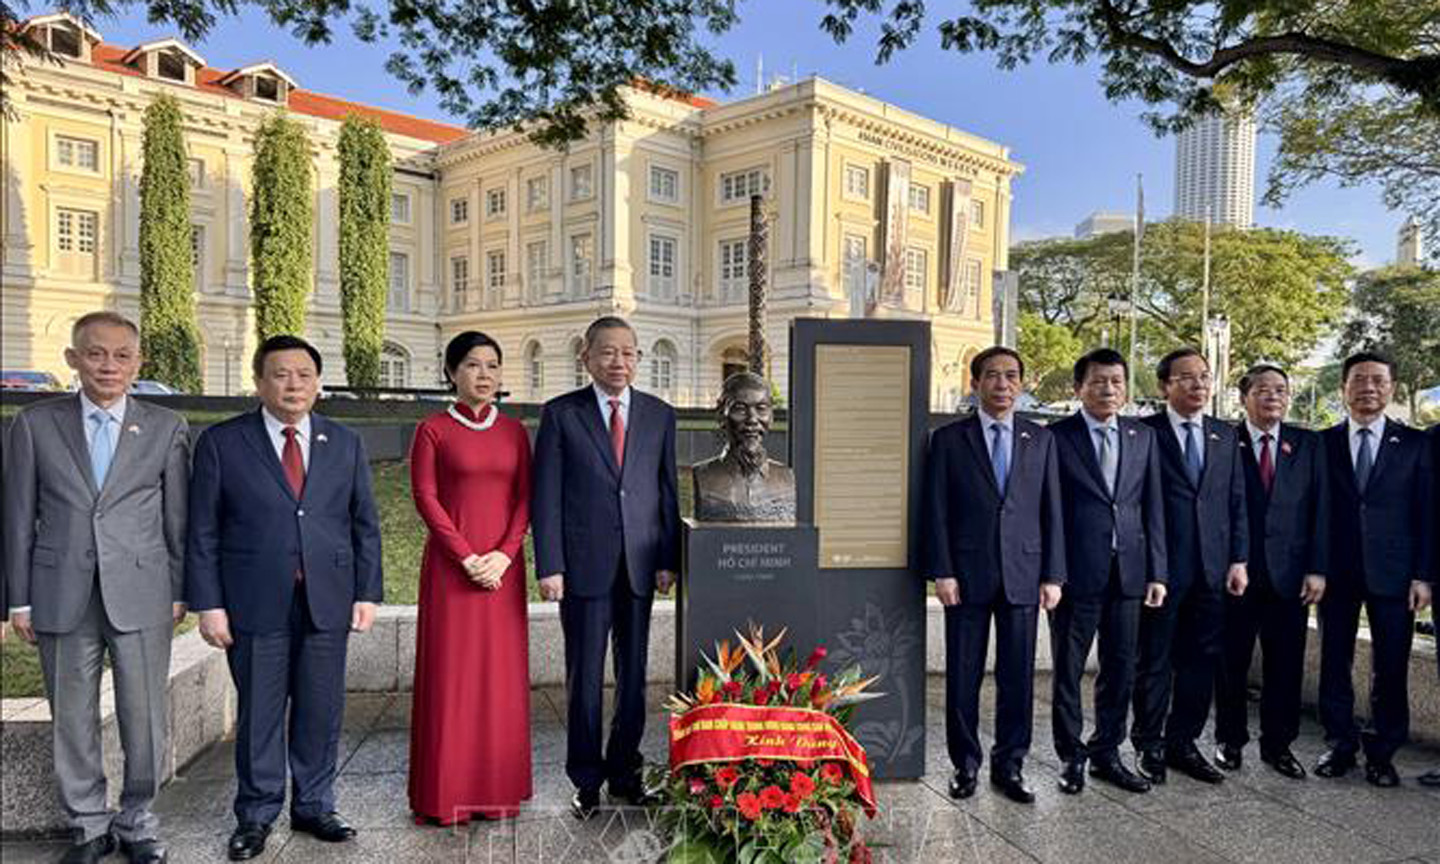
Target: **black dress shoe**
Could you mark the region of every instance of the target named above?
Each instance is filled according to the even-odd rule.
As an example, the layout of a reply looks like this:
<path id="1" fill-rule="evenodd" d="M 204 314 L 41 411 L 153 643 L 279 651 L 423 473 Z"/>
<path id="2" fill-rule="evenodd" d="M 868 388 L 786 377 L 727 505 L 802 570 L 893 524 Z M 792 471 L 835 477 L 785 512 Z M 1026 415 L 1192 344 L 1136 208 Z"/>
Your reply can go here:
<path id="1" fill-rule="evenodd" d="M 1006 798 L 1017 803 L 1028 804 L 1035 802 L 1035 795 L 1027 786 L 1020 771 L 1017 769 L 1013 771 L 1002 773 L 992 772 L 990 778 L 991 785 L 1001 792 Z"/>
<path id="2" fill-rule="evenodd" d="M 632 807 L 648 807 L 657 806 L 661 801 L 660 795 L 646 788 L 638 781 L 633 784 L 608 784 L 608 794 L 611 799 Z"/>
<path id="3" fill-rule="evenodd" d="M 292 831 L 308 834 L 324 842 L 337 843 L 352 840 L 356 835 L 356 830 L 334 811 L 313 817 L 300 817 L 292 813 L 290 823 Z"/>
<path id="4" fill-rule="evenodd" d="M 577 819 L 584 821 L 593 817 L 599 811 L 599 789 L 577 789 L 572 797 L 570 805 L 571 812 Z"/>
<path id="5" fill-rule="evenodd" d="M 88 841 L 76 844 L 70 847 L 61 858 L 61 864 L 96 864 L 106 856 L 114 852 L 116 848 L 116 839 L 108 832 Z"/>
<path id="6" fill-rule="evenodd" d="M 1058 787 L 1062 793 L 1071 795 L 1078 794 L 1083 791 L 1085 784 L 1085 770 L 1086 760 L 1082 758 L 1068 761 L 1062 770 L 1058 783 Z"/>
<path id="7" fill-rule="evenodd" d="M 1356 759 L 1354 753 L 1332 748 L 1321 755 L 1314 769 L 1317 776 L 1333 779 L 1343 777 L 1356 766 Z"/>
<path id="8" fill-rule="evenodd" d="M 1416 781 L 1423 786 L 1433 788 L 1440 788 L 1440 767 L 1419 776 Z"/>
<path id="9" fill-rule="evenodd" d="M 1162 785 L 1166 783 L 1167 775 L 1166 763 L 1163 754 L 1157 751 L 1142 751 L 1137 761 L 1137 766 L 1140 774 L 1152 785 Z"/>
<path id="10" fill-rule="evenodd" d="M 240 861 L 252 859 L 263 853 L 271 828 L 270 824 L 256 823 L 240 823 L 230 837 L 227 848 L 228 857 L 232 861 Z"/>
<path id="11" fill-rule="evenodd" d="M 976 790 L 977 782 L 976 777 L 957 769 L 950 779 L 948 786 L 948 793 L 951 798 L 959 800 L 967 799 L 973 796 Z"/>
<path id="12" fill-rule="evenodd" d="M 1226 771 L 1232 772 L 1240 770 L 1243 766 L 1243 748 L 1227 744 L 1220 744 L 1216 746 L 1215 757 L 1215 764 Z"/>
<path id="13" fill-rule="evenodd" d="M 163 864 L 167 859 L 167 852 L 158 839 L 153 838 L 135 841 L 120 841 L 120 849 L 131 864 Z"/>
<path id="14" fill-rule="evenodd" d="M 1388 762 L 1367 761 L 1365 769 L 1365 776 L 1368 783 L 1379 788 L 1393 788 L 1400 785 L 1400 780 L 1398 774 L 1392 764 Z"/>
<path id="15" fill-rule="evenodd" d="M 1290 750 L 1286 749 L 1271 752 L 1261 751 L 1261 761 L 1268 765 L 1278 773 L 1291 779 L 1300 780 L 1306 778 L 1306 771 Z"/>
<path id="16" fill-rule="evenodd" d="M 1224 781 L 1224 774 L 1213 765 L 1206 760 L 1193 744 L 1186 748 L 1168 753 L 1166 760 L 1168 766 L 1198 781 L 1210 784 L 1218 784 Z"/>
<path id="17" fill-rule="evenodd" d="M 1098 780 L 1104 781 L 1125 791 L 1141 794 L 1151 791 L 1151 782 L 1141 775 L 1131 771 L 1117 755 L 1109 759 L 1096 760 L 1091 763 L 1090 775 Z"/>

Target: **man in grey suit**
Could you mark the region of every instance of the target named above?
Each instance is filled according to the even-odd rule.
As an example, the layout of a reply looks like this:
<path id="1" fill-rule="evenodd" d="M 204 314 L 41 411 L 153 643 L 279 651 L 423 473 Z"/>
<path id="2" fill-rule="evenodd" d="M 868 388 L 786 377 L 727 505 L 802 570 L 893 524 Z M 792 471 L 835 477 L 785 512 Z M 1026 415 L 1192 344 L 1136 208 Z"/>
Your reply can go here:
<path id="1" fill-rule="evenodd" d="M 185 613 L 182 596 L 189 448 L 187 422 L 175 412 L 126 396 L 141 363 L 138 328 L 123 316 L 106 311 L 89 313 L 76 321 L 65 357 L 80 379 L 82 392 L 32 404 L 17 414 L 8 433 L 4 486 L 4 553 L 11 624 L 20 637 L 38 646 L 54 724 L 54 764 L 61 802 L 78 837 L 61 859 L 64 864 L 95 863 L 119 847 L 131 862 L 162 862 L 166 857 L 151 804 L 159 789 L 162 758 L 166 748 L 166 688 L 173 626 Z M 100 682 L 107 653 L 112 665 L 118 724 L 125 763 L 119 813 L 109 808 L 101 747 Z"/>

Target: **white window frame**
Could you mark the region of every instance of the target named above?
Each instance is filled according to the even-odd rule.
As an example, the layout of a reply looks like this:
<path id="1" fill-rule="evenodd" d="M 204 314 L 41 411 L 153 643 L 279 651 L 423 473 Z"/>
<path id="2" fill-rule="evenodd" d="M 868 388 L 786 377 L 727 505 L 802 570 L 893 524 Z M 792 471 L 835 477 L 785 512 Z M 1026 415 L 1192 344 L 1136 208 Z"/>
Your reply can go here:
<path id="1" fill-rule="evenodd" d="M 926 215 L 930 215 L 931 189 L 928 185 L 913 183 L 909 185 L 908 206 L 910 211 Z"/>
<path id="2" fill-rule="evenodd" d="M 647 186 L 648 200 L 655 203 L 668 204 L 678 204 L 680 200 L 680 171 L 667 165 L 653 164 L 649 165 Z"/>
<path id="3" fill-rule="evenodd" d="M 526 290 L 530 299 L 537 300 L 543 297 L 543 290 L 550 261 L 549 241 L 545 239 L 529 241 L 525 247 L 525 271 L 524 275 Z M 536 255 L 537 248 L 541 254 Z"/>
<path id="4" fill-rule="evenodd" d="M 985 203 L 982 199 L 972 198 L 970 206 L 972 227 L 983 230 L 985 226 Z"/>
<path id="5" fill-rule="evenodd" d="M 544 390 L 544 357 L 543 346 L 538 342 L 532 342 L 526 347 L 524 355 L 526 366 L 526 378 L 529 395 L 534 398 L 541 396 Z"/>
<path id="6" fill-rule="evenodd" d="M 761 165 L 735 171 L 723 172 L 717 177 L 716 185 L 717 205 L 722 207 L 748 204 L 752 194 L 759 194 L 763 197 L 769 197 L 771 186 L 769 169 L 765 166 Z"/>
<path id="7" fill-rule="evenodd" d="M 588 200 L 594 197 L 594 164 L 588 163 L 570 166 L 568 174 L 568 201 L 575 202 Z M 583 175 L 583 183 L 579 181 Z"/>
<path id="8" fill-rule="evenodd" d="M 56 134 L 52 136 L 53 157 L 52 166 L 57 170 L 89 176 L 97 176 L 101 174 L 101 145 L 99 140 L 68 134 Z M 85 147 L 89 149 L 93 159 L 93 167 L 87 167 L 81 163 L 80 154 Z"/>
<path id="9" fill-rule="evenodd" d="M 846 161 L 843 170 L 842 196 L 848 200 L 869 202 L 871 198 L 870 168 L 866 166 Z"/>
<path id="10" fill-rule="evenodd" d="M 583 232 L 570 235 L 568 239 L 566 281 L 567 289 L 571 296 L 586 296 L 593 288 L 595 247 L 593 233 Z M 579 255 L 582 244 L 586 247 L 587 254 L 583 256 Z"/>
<path id="11" fill-rule="evenodd" d="M 400 312 L 410 312 L 410 256 L 408 252 L 391 250 L 388 259 L 386 306 L 387 311 Z M 401 277 L 397 285 L 396 275 Z M 400 265 L 397 272 L 397 261 Z M 395 302 L 398 296 L 400 302 Z"/>
<path id="12" fill-rule="evenodd" d="M 526 200 L 527 212 L 536 212 L 545 209 L 549 206 L 549 178 L 547 174 L 531 177 L 526 180 Z"/>
<path id="13" fill-rule="evenodd" d="M 907 247 L 904 252 L 905 258 L 904 285 L 907 294 L 918 291 L 922 297 L 928 282 L 928 251 L 918 247 Z"/>
<path id="14" fill-rule="evenodd" d="M 409 387 L 411 368 L 411 354 L 401 346 L 396 343 L 387 341 L 382 344 L 382 349 L 380 357 L 379 376 L 380 386 L 399 389 Z M 396 372 L 398 367 L 399 373 L 397 381 Z"/>
<path id="15" fill-rule="evenodd" d="M 469 201 L 468 196 L 464 195 L 460 196 L 449 198 L 449 224 L 453 226 L 465 225 L 469 223 L 468 207 Z"/>
<path id="16" fill-rule="evenodd" d="M 672 234 L 655 232 L 649 235 L 647 245 L 647 291 L 652 298 L 662 300 L 673 300 L 677 294 L 679 267 L 679 238 Z M 668 257 L 664 249 L 668 243 Z"/>
<path id="17" fill-rule="evenodd" d="M 669 400 L 673 397 L 675 379 L 674 374 L 678 356 L 678 352 L 668 340 L 662 339 L 655 343 L 649 355 L 650 364 L 649 373 L 650 391 Z"/>
<path id="18" fill-rule="evenodd" d="M 403 225 L 412 225 L 412 202 L 411 195 L 407 192 L 391 192 L 390 219 L 392 224 Z"/>
<path id="19" fill-rule="evenodd" d="M 449 270 L 451 303 L 453 309 L 462 311 L 468 308 L 470 272 L 468 254 L 450 255 L 450 266 Z"/>
<path id="20" fill-rule="evenodd" d="M 717 298 L 724 303 L 738 302 L 746 297 L 748 287 L 749 251 L 747 238 L 724 238 L 717 243 Z"/>
<path id="21" fill-rule="evenodd" d="M 207 184 L 207 167 L 203 158 L 197 157 L 187 157 L 187 165 L 192 191 L 201 190 L 205 189 Z"/>
<path id="22" fill-rule="evenodd" d="M 965 301 L 968 306 L 973 300 L 973 317 L 977 320 L 982 319 L 981 303 L 983 288 L 983 263 L 980 258 L 967 257 L 965 261 L 964 284 L 966 295 Z"/>
<path id="23" fill-rule="evenodd" d="M 485 280 L 487 308 L 499 308 L 503 301 L 503 296 L 508 274 L 508 263 L 505 249 L 490 249 L 485 252 Z"/>
<path id="24" fill-rule="evenodd" d="M 485 190 L 485 216 L 487 221 L 492 221 L 502 219 L 506 216 L 507 208 L 507 190 L 503 187 L 494 187 Z"/>

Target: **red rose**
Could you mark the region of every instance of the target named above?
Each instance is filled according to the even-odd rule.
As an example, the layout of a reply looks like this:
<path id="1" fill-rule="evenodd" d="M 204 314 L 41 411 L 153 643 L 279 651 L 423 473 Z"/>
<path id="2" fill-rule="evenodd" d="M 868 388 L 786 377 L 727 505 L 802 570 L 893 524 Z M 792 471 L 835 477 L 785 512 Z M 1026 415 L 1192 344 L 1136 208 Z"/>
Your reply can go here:
<path id="1" fill-rule="evenodd" d="M 801 808 L 801 796 L 787 793 L 784 797 L 783 811 L 787 813 L 798 813 Z"/>
<path id="2" fill-rule="evenodd" d="M 739 771 L 732 766 L 726 766 L 719 769 L 715 772 L 715 781 L 722 790 L 727 790 L 733 786 L 739 780 Z"/>
<path id="3" fill-rule="evenodd" d="M 783 806 L 785 802 L 785 793 L 777 786 L 771 785 L 763 788 L 759 794 L 759 802 L 764 809 L 777 809 Z"/>
<path id="4" fill-rule="evenodd" d="M 707 787 L 704 780 L 698 777 L 694 777 L 689 780 L 689 790 L 692 795 L 699 795 L 705 792 Z"/>
<path id="5" fill-rule="evenodd" d="M 789 691 L 794 692 L 799 690 L 804 684 L 804 678 L 798 673 L 790 673 L 786 678 L 785 686 Z"/>
<path id="6" fill-rule="evenodd" d="M 748 820 L 753 821 L 759 818 L 761 814 L 761 800 L 753 793 L 745 792 L 736 797 L 736 802 L 737 806 L 742 816 Z"/>
<path id="7" fill-rule="evenodd" d="M 804 668 L 806 671 L 813 670 L 819 663 L 825 659 L 828 653 L 824 645 L 819 645 L 814 650 L 808 659 Z"/>
<path id="8" fill-rule="evenodd" d="M 722 688 L 724 693 L 728 696 L 733 697 L 737 697 L 743 692 L 743 685 L 739 682 L 735 681 L 725 682 Z"/>
<path id="9" fill-rule="evenodd" d="M 712 809 L 719 809 L 723 804 L 723 799 L 718 795 L 712 795 L 707 805 Z"/>
<path id="10" fill-rule="evenodd" d="M 760 688 L 755 691 L 752 698 L 753 704 L 760 706 L 766 706 L 772 695 L 768 688 Z"/>
<path id="11" fill-rule="evenodd" d="M 843 766 L 837 762 L 825 762 L 821 768 L 821 775 L 824 780 L 833 784 L 838 784 L 844 781 L 846 772 Z"/>
<path id="12" fill-rule="evenodd" d="M 799 771 L 792 773 L 790 781 L 790 791 L 800 798 L 807 798 L 815 791 L 815 782 L 806 774 Z"/>

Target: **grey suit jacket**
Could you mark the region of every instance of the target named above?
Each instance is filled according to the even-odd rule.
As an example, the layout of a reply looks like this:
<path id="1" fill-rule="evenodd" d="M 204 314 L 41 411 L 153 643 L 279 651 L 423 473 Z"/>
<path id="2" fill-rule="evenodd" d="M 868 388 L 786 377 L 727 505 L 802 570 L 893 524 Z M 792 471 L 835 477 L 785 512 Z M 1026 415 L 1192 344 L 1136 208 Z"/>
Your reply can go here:
<path id="1" fill-rule="evenodd" d="M 183 566 L 190 444 L 186 420 L 171 410 L 129 397 L 114 456 L 102 489 L 95 489 L 78 394 L 35 403 L 20 411 L 12 422 L 6 444 L 3 527 L 7 602 L 12 607 L 30 606 L 33 627 L 42 633 L 67 633 L 77 626 L 89 602 L 97 567 L 106 616 L 116 629 L 127 632 L 169 622 L 173 603 L 183 599 Z"/>

